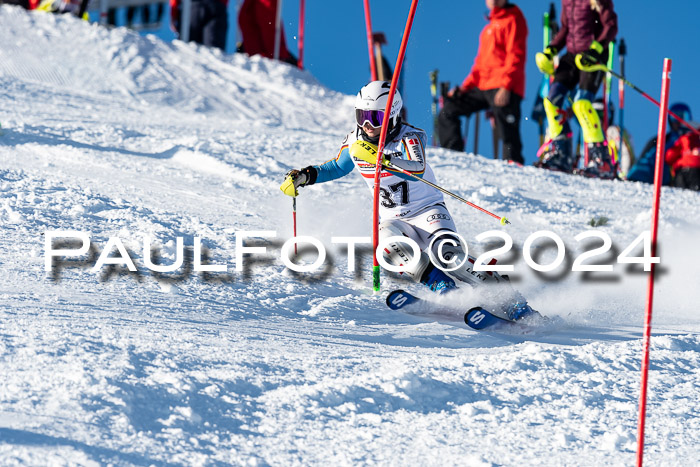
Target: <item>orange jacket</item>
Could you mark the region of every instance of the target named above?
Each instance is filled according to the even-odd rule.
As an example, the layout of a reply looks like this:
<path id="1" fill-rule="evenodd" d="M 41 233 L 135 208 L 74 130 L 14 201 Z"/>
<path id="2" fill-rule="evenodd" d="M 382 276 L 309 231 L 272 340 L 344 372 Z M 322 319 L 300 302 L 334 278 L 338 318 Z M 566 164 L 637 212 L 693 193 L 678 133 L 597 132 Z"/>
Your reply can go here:
<path id="1" fill-rule="evenodd" d="M 521 11 L 516 5 L 507 4 L 502 8 L 494 8 L 489 16 L 490 21 L 481 32 L 478 53 L 470 72 L 461 85 L 461 90 L 466 91 L 473 88 L 484 90 L 494 89 L 503 87 L 523 97 L 525 88 L 525 74 L 526 46 L 528 31 L 526 22 Z"/>

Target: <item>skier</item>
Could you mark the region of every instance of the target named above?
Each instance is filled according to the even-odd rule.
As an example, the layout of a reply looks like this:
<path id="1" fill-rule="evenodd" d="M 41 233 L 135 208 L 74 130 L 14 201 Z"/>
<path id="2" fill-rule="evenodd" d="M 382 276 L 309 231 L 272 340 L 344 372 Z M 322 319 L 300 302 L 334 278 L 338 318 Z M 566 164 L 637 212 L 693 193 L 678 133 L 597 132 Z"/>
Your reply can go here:
<path id="1" fill-rule="evenodd" d="M 447 268 L 454 265 L 451 260 L 463 266 L 449 273 L 459 281 L 474 286 L 487 282 L 496 283 L 508 283 L 505 278 L 495 273 L 481 273 L 472 270 L 474 258 L 466 256 L 461 248 L 454 221 L 445 204 L 441 192 L 402 173 L 385 168 L 380 181 L 381 194 L 379 235 L 381 239 L 397 236 L 410 238 L 418 244 L 422 250 L 416 266 L 404 272 L 403 276 L 425 285 L 436 293 L 445 293 L 457 287 L 454 280 L 430 260 L 441 261 L 440 267 Z M 345 176 L 356 168 L 372 190 L 374 186 L 376 151 L 391 83 L 384 81 L 373 81 L 362 88 L 355 98 L 356 128 L 346 136 L 337 156 L 326 163 L 288 172 L 280 189 L 288 196 L 297 196 L 297 188 L 330 181 Z M 402 104 L 401 94 L 397 90 L 392 101 L 383 160 L 435 184 L 435 175 L 426 160 L 425 147 L 427 137 L 425 132 L 402 121 L 400 115 Z M 499 294 L 498 309 L 512 320 L 532 312 L 522 296 L 507 286 L 508 294 Z M 389 244 L 384 253 L 387 263 L 397 266 L 405 264 L 413 256 L 412 249 L 404 243 L 396 242 Z M 432 242 L 432 256 L 428 251 L 432 240 L 437 237 L 441 240 Z M 442 254 L 438 251 L 442 243 Z"/>
<path id="2" fill-rule="evenodd" d="M 673 146 L 666 151 L 665 156 L 665 162 L 672 167 L 673 177 L 672 186 L 700 191 L 700 137 L 697 133 L 689 131 L 678 139 Z"/>
<path id="3" fill-rule="evenodd" d="M 612 0 L 562 0 L 561 28 L 547 47 L 536 55 L 536 63 L 541 72 L 555 76 L 548 96 L 544 101 L 551 141 L 549 148 L 536 165 L 544 168 L 567 172 L 573 172 L 575 162 L 572 152 L 571 133 L 564 108 L 568 95 L 578 87 L 574 95 L 572 108 L 582 128 L 584 140 L 588 150 L 589 162 L 581 173 L 586 176 L 611 179 L 616 176 L 598 115 L 593 111 L 592 102 L 604 76 L 603 71 L 585 72 L 577 68 L 576 57 L 580 53 L 582 65 L 589 66 L 607 61 L 609 43 L 614 40 L 617 33 L 617 19 Z M 558 68 L 554 71 L 554 58 L 564 46 L 568 51 L 562 56 Z"/>
<path id="4" fill-rule="evenodd" d="M 636 181 L 653 184 L 656 161 L 656 151 L 657 137 L 653 136 L 646 144 L 641 152 L 639 157 L 626 176 L 626 180 L 631 181 Z M 668 122 L 670 129 L 666 136 L 666 140 L 665 151 L 673 146 L 677 140 L 689 130 L 670 114 L 668 116 Z M 691 109 L 686 103 L 678 102 L 670 106 L 669 110 L 687 121 L 692 121 Z M 671 176 L 669 167 L 664 165 L 662 185 L 671 185 Z"/>

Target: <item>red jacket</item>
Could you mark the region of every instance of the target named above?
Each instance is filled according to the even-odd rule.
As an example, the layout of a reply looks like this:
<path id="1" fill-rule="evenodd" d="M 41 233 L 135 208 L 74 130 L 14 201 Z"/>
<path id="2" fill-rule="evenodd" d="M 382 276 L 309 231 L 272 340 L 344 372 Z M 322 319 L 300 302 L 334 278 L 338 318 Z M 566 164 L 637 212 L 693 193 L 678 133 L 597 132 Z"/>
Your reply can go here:
<path id="1" fill-rule="evenodd" d="M 524 97 L 525 85 L 525 72 L 526 46 L 528 31 L 526 22 L 521 11 L 516 5 L 507 4 L 502 8 L 494 8 L 489 16 L 490 21 L 481 32 L 478 52 L 471 70 L 461 85 L 462 90 L 466 91 L 473 88 L 484 90 L 495 89 L 503 87 L 520 96 Z"/>
<path id="2" fill-rule="evenodd" d="M 278 0 L 245 0 L 240 8 L 238 16 L 238 21 L 242 36 L 242 41 L 243 51 L 250 56 L 258 54 L 268 58 L 274 58 L 276 13 Z M 285 39 L 284 29 L 282 26 L 281 31 L 279 58 L 282 61 L 286 61 L 290 58 Z"/>
<path id="3" fill-rule="evenodd" d="M 595 40 L 602 44 L 606 51 L 610 41 L 616 37 L 617 31 L 617 16 L 613 8 L 613 0 L 562 0 L 561 27 L 549 45 L 559 50 L 566 46 L 568 53 L 577 54 L 590 48 L 591 43 Z"/>
<path id="4" fill-rule="evenodd" d="M 672 167 L 673 171 L 676 172 L 682 168 L 700 168 L 700 136 L 694 132 L 689 132 L 679 138 L 673 146 L 666 151 L 665 156 L 665 160 L 668 165 Z"/>

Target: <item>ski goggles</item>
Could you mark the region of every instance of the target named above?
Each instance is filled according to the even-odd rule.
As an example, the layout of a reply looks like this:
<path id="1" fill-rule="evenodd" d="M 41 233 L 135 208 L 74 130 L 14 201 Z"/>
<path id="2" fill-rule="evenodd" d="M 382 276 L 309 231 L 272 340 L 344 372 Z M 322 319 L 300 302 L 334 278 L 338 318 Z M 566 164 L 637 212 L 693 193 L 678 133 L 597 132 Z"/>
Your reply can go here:
<path id="1" fill-rule="evenodd" d="M 356 109 L 356 121 L 359 126 L 363 126 L 365 122 L 368 122 L 372 127 L 377 128 L 381 127 L 383 120 L 385 112 L 380 110 L 364 110 Z"/>

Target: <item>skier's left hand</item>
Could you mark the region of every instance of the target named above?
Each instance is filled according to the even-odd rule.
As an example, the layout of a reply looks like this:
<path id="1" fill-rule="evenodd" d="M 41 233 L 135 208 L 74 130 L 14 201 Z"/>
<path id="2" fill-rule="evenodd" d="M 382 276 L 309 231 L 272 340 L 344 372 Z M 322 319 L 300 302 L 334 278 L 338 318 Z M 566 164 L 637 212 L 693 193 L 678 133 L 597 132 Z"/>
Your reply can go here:
<path id="1" fill-rule="evenodd" d="M 585 67 L 589 67 L 600 63 L 603 51 L 604 50 L 602 44 L 594 40 L 589 49 L 581 53 L 581 57 L 580 62 Z"/>
<path id="2" fill-rule="evenodd" d="M 351 156 L 362 160 L 372 165 L 376 165 L 378 149 L 377 146 L 366 141 L 358 140 L 351 145 L 349 151 Z M 385 165 L 390 159 L 384 152 L 382 155 L 382 164 Z"/>

